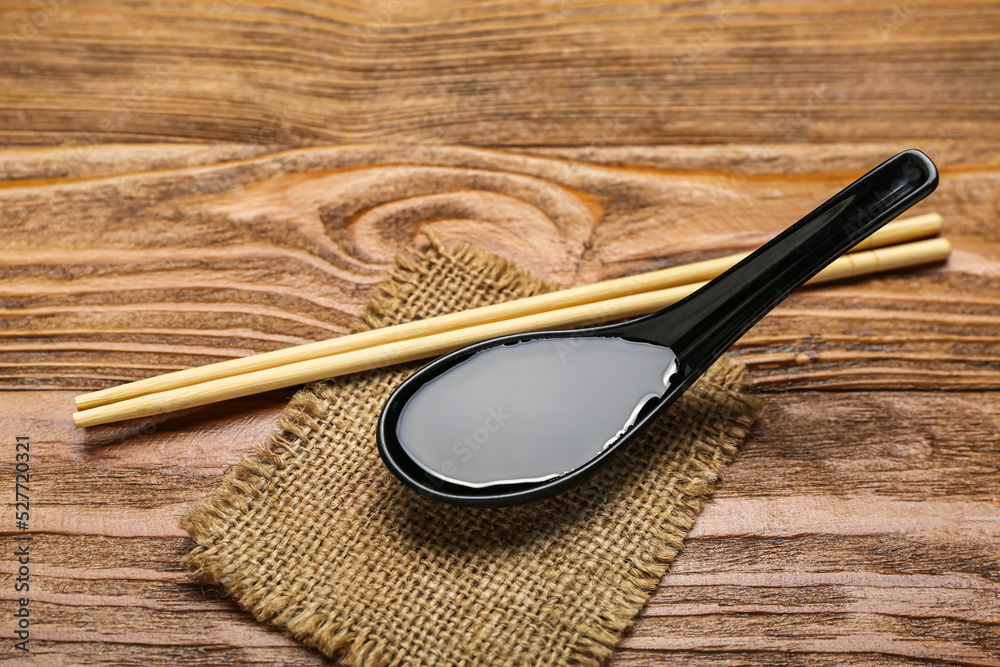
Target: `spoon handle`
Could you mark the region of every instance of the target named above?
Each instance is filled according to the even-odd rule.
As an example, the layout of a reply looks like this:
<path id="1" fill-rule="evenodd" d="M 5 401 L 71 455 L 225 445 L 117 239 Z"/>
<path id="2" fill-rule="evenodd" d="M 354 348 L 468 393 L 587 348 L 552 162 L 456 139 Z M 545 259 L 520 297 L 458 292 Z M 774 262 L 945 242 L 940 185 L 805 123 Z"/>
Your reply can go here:
<path id="1" fill-rule="evenodd" d="M 920 151 L 908 150 L 893 157 L 860 178 L 731 269 L 686 299 L 663 311 L 634 321 L 627 326 L 630 333 L 671 347 L 681 362 L 697 377 L 769 311 L 834 260 L 934 190 L 938 181 L 937 170 L 929 158 Z"/>

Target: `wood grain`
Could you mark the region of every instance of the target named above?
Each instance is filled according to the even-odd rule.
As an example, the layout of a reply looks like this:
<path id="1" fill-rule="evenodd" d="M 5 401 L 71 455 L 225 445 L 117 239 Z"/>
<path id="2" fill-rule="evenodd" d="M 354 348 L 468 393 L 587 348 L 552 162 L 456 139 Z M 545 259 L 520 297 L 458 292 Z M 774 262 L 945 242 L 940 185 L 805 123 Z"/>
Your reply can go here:
<path id="1" fill-rule="evenodd" d="M 876 1 L 706 0 L 652 3 L 635 0 L 323 0 L 73 0 L 9 0 L 0 11 L 0 468 L 11 481 L 15 434 L 32 437 L 32 651 L 26 658 L 11 649 L 14 561 L 0 556 L 0 659 L 20 664 L 321 665 L 334 663 L 247 615 L 178 565 L 189 543 L 176 520 L 211 494 L 221 475 L 267 435 L 291 393 L 284 391 L 84 432 L 71 427 L 74 394 L 171 370 L 343 334 L 401 247 L 427 242 L 420 229 L 501 254 L 540 276 L 569 286 L 754 248 L 875 163 L 905 148 L 923 148 L 942 168 L 941 188 L 914 212 L 940 211 L 956 250 L 947 265 L 802 290 L 753 329 L 735 348 L 764 395 L 765 412 L 673 566 L 609 665 L 1000 665 L 1000 160 L 995 139 L 1000 135 L 1000 5 L 989 0 Z M 15 533 L 8 499 L 0 533 Z"/>
<path id="2" fill-rule="evenodd" d="M 574 285 L 755 247 L 886 154 L 883 146 L 816 147 L 786 175 L 783 160 L 746 178 L 725 167 L 728 147 L 653 151 L 648 165 L 616 166 L 617 154 L 593 153 L 588 160 L 452 147 L 320 148 L 269 153 L 231 147 L 112 147 L 68 178 L 44 177 L 61 152 L 12 149 L 0 154 L 9 174 L 0 191 L 6 226 L 0 263 L 2 432 L 32 436 L 33 466 L 34 664 L 97 662 L 153 664 L 333 664 L 284 634 L 258 624 L 178 566 L 188 542 L 176 521 L 210 495 L 220 476 L 267 434 L 291 393 L 279 392 L 81 432 L 70 421 L 74 393 L 176 368 L 341 334 L 401 247 L 427 241 L 420 229 L 495 251 L 547 278 Z M 1000 167 L 986 163 L 942 165 L 942 187 L 919 211 L 940 210 L 957 253 L 947 265 L 804 289 L 752 330 L 736 347 L 765 396 L 766 411 L 677 560 L 609 664 L 639 665 L 668 660 L 692 664 L 1000 664 L 1000 506 L 999 403 L 1000 239 L 996 230 Z M 14 563 L 0 561 L 0 597 L 11 601 Z M 2 463 L 9 471 L 14 443 L 6 439 Z M 11 636 L 10 619 L 2 619 L 0 635 Z"/>
<path id="3" fill-rule="evenodd" d="M 0 142 L 10 145 L 91 145 L 127 142 L 225 141 L 277 145 L 308 145 L 389 142 L 458 143 L 495 146 L 599 146 L 683 144 L 762 144 L 952 140 L 977 140 L 1000 133 L 996 107 L 1000 6 L 990 0 L 832 1 L 806 4 L 788 0 L 735 0 L 651 3 L 640 0 L 506 0 L 502 1 L 352 0 L 163 0 L 142 8 L 124 0 L 9 0 L 0 19 L 3 57 L 0 61 Z"/>
<path id="4" fill-rule="evenodd" d="M 462 240 L 496 251 L 540 276 L 569 286 L 754 248 L 885 155 L 873 150 L 851 171 L 759 175 L 744 181 L 722 171 L 641 170 L 471 149 L 438 147 L 418 149 L 362 148 L 296 150 L 199 166 L 60 180 L 9 181 L 0 191 L 0 203 L 8 214 L 2 263 L 5 328 L 0 334 L 0 387 L 99 389 L 124 380 L 342 334 L 399 249 L 425 241 L 421 228 L 451 242 Z M 1000 386 L 997 351 L 1000 238 L 995 230 L 997 177 L 994 167 L 942 167 L 943 183 L 933 200 L 914 210 L 942 212 L 956 256 L 949 265 L 801 290 L 745 337 L 736 351 L 755 371 L 761 389 L 938 388 L 994 390 Z"/>
<path id="5" fill-rule="evenodd" d="M 834 658 L 853 665 L 892 660 L 894 664 L 995 664 L 1000 654 L 1000 586 L 996 523 L 1000 521 L 996 493 L 1000 477 L 995 452 L 985 445 L 1000 427 L 1000 408 L 977 393 L 953 394 L 950 413 L 943 413 L 935 392 L 802 392 L 769 401 L 760 425 L 692 532 L 684 551 L 610 664 L 645 664 L 667 656 L 687 664 L 785 662 L 807 659 L 819 665 Z M 164 421 L 154 430 L 122 439 L 122 427 L 96 443 L 60 416 L 71 404 L 72 392 L 26 393 L 4 393 L 3 431 L 11 432 L 30 410 L 39 415 L 31 424 L 43 474 L 33 493 L 45 503 L 36 530 L 34 574 L 41 590 L 34 603 L 38 618 L 37 665 L 57 656 L 83 663 L 98 640 L 110 662 L 130 660 L 164 665 L 180 659 L 205 664 L 327 664 L 318 655 L 252 620 L 177 565 L 189 543 L 175 524 L 178 517 L 210 494 L 218 476 L 270 428 L 286 396 L 269 396 L 213 414 Z M 872 415 L 865 428 L 832 417 Z M 13 566 L 3 564 L 6 580 Z"/>

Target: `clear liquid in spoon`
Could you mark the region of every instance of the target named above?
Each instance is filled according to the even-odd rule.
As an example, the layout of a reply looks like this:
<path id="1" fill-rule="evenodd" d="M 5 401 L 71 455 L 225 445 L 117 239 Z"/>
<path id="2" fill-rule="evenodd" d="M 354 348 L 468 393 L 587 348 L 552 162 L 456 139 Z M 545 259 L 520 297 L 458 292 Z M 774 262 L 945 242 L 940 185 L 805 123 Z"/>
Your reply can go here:
<path id="1" fill-rule="evenodd" d="M 676 369 L 676 356 L 668 347 L 616 338 L 573 337 L 537 339 L 483 350 L 420 387 L 402 408 L 396 427 L 397 440 L 410 458 L 428 473 L 441 480 L 475 488 L 504 484 L 538 482 L 558 477 L 588 462 L 620 437 L 634 423 L 646 401 L 663 396 Z"/>

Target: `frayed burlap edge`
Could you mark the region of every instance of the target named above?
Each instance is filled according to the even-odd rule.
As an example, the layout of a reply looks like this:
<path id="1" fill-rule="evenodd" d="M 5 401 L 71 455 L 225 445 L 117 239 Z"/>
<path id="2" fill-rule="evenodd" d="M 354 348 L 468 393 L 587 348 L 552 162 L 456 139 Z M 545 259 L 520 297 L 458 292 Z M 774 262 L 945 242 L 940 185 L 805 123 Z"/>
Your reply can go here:
<path id="1" fill-rule="evenodd" d="M 322 413 L 327 404 L 319 395 L 326 387 L 321 381 L 298 391 L 278 420 L 278 430 L 250 456 L 246 456 L 227 474 L 216 493 L 179 523 L 197 545 L 182 558 L 182 565 L 222 588 L 259 621 L 284 627 L 299 641 L 352 665 L 386 665 L 384 647 L 341 628 L 331 627 L 330 619 L 322 613 L 309 614 L 293 608 L 285 608 L 256 593 L 240 577 L 239 569 L 231 564 L 211 560 L 212 546 L 245 521 L 253 503 L 267 491 L 276 472 L 284 469 L 311 435 L 321 437 L 326 427 L 313 416 Z M 761 403 L 751 392 L 746 368 L 723 357 L 709 373 L 731 400 L 712 407 L 712 416 L 725 426 L 717 441 L 698 444 L 714 454 L 706 461 L 693 461 L 700 469 L 691 471 L 697 480 L 686 481 L 676 505 L 679 511 L 653 526 L 652 533 L 660 545 L 645 558 L 628 563 L 640 576 L 631 581 L 623 577 L 619 608 L 605 609 L 598 623 L 582 632 L 564 664 L 596 666 L 606 659 L 669 569 L 695 519 L 714 490 L 724 467 L 730 463 L 754 422 Z M 359 331 L 385 326 L 394 304 L 409 297 L 415 276 L 419 276 L 423 252 L 413 249 L 403 252 L 369 301 L 352 330 Z M 522 286 L 540 292 L 553 290 L 554 286 L 529 276 L 507 261 L 461 242 L 447 248 L 430 234 L 431 248 L 460 265 L 476 264 L 501 284 Z"/>

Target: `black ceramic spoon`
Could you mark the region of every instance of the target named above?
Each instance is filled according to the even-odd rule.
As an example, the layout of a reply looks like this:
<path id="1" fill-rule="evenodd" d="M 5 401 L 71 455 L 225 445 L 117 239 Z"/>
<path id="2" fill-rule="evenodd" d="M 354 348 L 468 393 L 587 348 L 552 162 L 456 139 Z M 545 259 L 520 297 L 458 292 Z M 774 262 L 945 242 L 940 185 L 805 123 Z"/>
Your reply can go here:
<path id="1" fill-rule="evenodd" d="M 933 191 L 939 181 L 933 163 L 920 151 L 910 150 L 893 157 L 852 184 L 724 274 L 684 300 L 650 315 L 617 323 L 580 329 L 516 334 L 477 343 L 436 359 L 405 381 L 387 401 L 378 424 L 378 447 L 385 464 L 400 480 L 424 495 L 455 504 L 493 506 L 516 504 L 550 496 L 590 476 L 651 423 L 747 331 L 782 300 L 842 254 Z"/>

